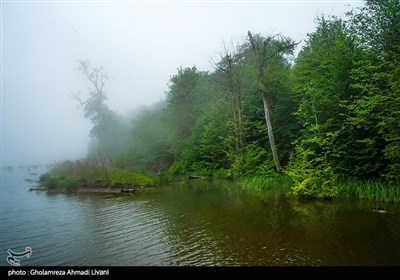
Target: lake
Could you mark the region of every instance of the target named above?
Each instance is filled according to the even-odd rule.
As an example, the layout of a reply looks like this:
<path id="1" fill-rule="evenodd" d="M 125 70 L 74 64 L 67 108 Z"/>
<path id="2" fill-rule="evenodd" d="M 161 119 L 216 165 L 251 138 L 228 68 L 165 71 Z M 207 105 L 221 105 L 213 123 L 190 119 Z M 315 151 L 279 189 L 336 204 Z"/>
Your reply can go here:
<path id="1" fill-rule="evenodd" d="M 85 266 L 89 265 L 108 266 L 118 265 L 127 266 L 232 266 L 299 266 L 395 265 L 400 265 L 400 205 L 357 200 L 305 201 L 281 195 L 279 188 L 251 195 L 232 183 L 224 182 L 193 181 L 163 187 L 154 192 L 136 195 L 118 194 L 50 194 L 46 192 L 29 191 L 46 168 L 15 168 L 9 169 L 3 168 L 1 180 L 1 214 L 0 265 L 7 266 L 7 249 L 20 253 L 29 245 L 32 249 L 32 256 L 20 259 L 22 266 Z M 378 205 L 384 207 L 389 213 L 372 213 L 371 208 Z"/>

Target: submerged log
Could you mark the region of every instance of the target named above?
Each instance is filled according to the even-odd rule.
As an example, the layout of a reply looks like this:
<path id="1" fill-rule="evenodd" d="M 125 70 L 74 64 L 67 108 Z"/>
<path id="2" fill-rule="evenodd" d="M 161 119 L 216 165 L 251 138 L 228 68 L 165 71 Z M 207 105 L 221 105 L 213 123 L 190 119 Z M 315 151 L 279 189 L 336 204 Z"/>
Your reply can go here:
<path id="1" fill-rule="evenodd" d="M 374 207 L 371 209 L 373 212 L 382 213 L 387 213 L 386 209 L 385 211 L 384 208 L 380 207 Z"/>
<path id="2" fill-rule="evenodd" d="M 191 180 L 204 179 L 206 178 L 202 176 L 198 176 L 190 175 L 186 178 L 189 180 Z"/>
<path id="3" fill-rule="evenodd" d="M 202 176 L 190 175 L 186 178 L 189 180 L 193 180 L 204 179 L 212 179 L 213 176 L 210 172 L 207 176 Z"/>
<path id="4" fill-rule="evenodd" d="M 121 193 L 135 193 L 135 189 L 131 188 L 133 189 L 121 189 Z"/>

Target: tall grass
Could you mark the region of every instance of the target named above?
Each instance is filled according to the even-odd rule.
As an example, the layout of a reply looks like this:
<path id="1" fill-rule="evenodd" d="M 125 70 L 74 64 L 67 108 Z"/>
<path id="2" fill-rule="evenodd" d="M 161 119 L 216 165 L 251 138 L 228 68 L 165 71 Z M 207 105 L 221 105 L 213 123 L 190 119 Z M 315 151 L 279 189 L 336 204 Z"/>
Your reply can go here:
<path id="1" fill-rule="evenodd" d="M 400 184 L 391 183 L 385 183 L 380 181 L 374 180 L 368 180 L 362 181 L 358 179 L 352 178 L 340 179 L 338 183 L 339 190 L 338 197 L 344 197 L 349 198 L 351 197 L 361 199 L 367 199 L 379 202 L 400 202 Z"/>
<path id="2" fill-rule="evenodd" d="M 107 161 L 102 159 L 80 159 L 82 160 L 69 161 L 71 160 L 64 161 L 60 163 L 55 164 L 51 169 L 49 173 L 52 174 L 62 176 L 72 176 L 81 179 L 85 178 L 86 179 L 94 177 L 100 176 L 110 167 Z"/>
<path id="3" fill-rule="evenodd" d="M 82 160 L 72 161 L 66 161 L 56 164 L 48 173 L 41 176 L 40 180 L 42 185 L 50 189 L 60 188 L 73 189 L 84 186 L 91 187 L 108 187 L 117 188 L 146 187 L 155 185 L 156 180 L 152 177 L 143 173 L 136 172 L 125 169 L 113 168 L 107 162 L 100 159 L 91 160 L 83 159 Z"/>
<path id="4" fill-rule="evenodd" d="M 283 175 L 271 176 L 253 175 L 255 176 L 245 176 L 239 179 L 239 183 L 243 188 L 250 189 L 259 190 L 275 188 L 281 188 L 286 189 L 289 191 L 290 188 L 293 184 L 292 180 L 287 176 Z"/>
<path id="5" fill-rule="evenodd" d="M 337 197 L 347 198 L 366 199 L 378 202 L 391 202 L 400 203 L 400 183 L 387 183 L 376 180 L 368 180 L 362 181 L 355 178 L 341 178 L 336 183 L 339 190 Z M 272 176 L 263 176 L 257 175 L 255 176 L 247 176 L 243 177 L 238 180 L 241 187 L 247 190 L 257 191 L 269 189 L 279 188 L 288 193 L 293 186 L 293 182 L 289 177 L 284 175 Z"/>

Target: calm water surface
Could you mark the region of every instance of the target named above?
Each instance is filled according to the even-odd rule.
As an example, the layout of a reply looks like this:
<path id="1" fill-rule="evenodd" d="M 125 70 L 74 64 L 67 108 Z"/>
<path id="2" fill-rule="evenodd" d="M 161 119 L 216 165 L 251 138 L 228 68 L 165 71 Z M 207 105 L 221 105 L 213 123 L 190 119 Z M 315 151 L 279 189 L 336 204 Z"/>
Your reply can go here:
<path id="1" fill-rule="evenodd" d="M 6 265 L 7 249 L 19 252 L 29 245 L 33 251 L 31 258 L 20 258 L 23 266 L 48 265 L 209 265 L 360 265 L 400 265 L 400 204 L 379 204 L 391 213 L 381 214 L 369 211 L 375 204 L 369 201 L 335 201 L 329 202 L 288 199 L 277 191 L 270 191 L 256 196 L 247 194 L 234 185 L 226 183 L 196 182 L 165 187 L 157 192 L 139 195 L 93 194 L 52 194 L 28 191 L 35 183 L 26 180 L 36 181 L 45 168 L 32 169 L 18 168 L 2 169 L 1 207 L 0 265 Z"/>

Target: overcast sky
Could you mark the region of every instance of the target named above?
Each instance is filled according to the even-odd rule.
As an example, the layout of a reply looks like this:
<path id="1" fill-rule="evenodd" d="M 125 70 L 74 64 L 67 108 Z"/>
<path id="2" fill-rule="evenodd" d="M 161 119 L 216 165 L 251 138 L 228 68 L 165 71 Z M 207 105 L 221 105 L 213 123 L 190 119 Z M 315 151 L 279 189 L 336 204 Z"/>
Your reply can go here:
<path id="1" fill-rule="evenodd" d="M 359 1 L 274 1 L 260 3 L 252 2 L 189 2 L 145 1 L 140 3 L 112 2 L 102 3 L 89 1 L 69 3 L 65 1 L 53 3 L 2 1 L 2 85 L 1 89 L 2 99 L 1 115 L 2 165 L 46 164 L 68 159 L 85 157 L 91 123 L 83 117 L 83 112 L 70 97 L 71 92 L 84 92 L 89 87 L 78 70 L 77 59 L 89 59 L 93 66 L 101 65 L 116 78 L 109 81 L 106 87 L 109 97 L 108 106 L 122 114 L 140 105 L 149 105 L 163 98 L 170 78 L 179 66 L 196 66 L 202 70 L 211 70 L 210 57 L 217 58 L 223 42 L 244 42 L 248 30 L 265 35 L 280 33 L 291 37 L 297 41 L 306 39 L 306 34 L 315 30 L 314 18 L 322 13 L 329 15 L 344 15 L 344 11 L 363 4 Z"/>

